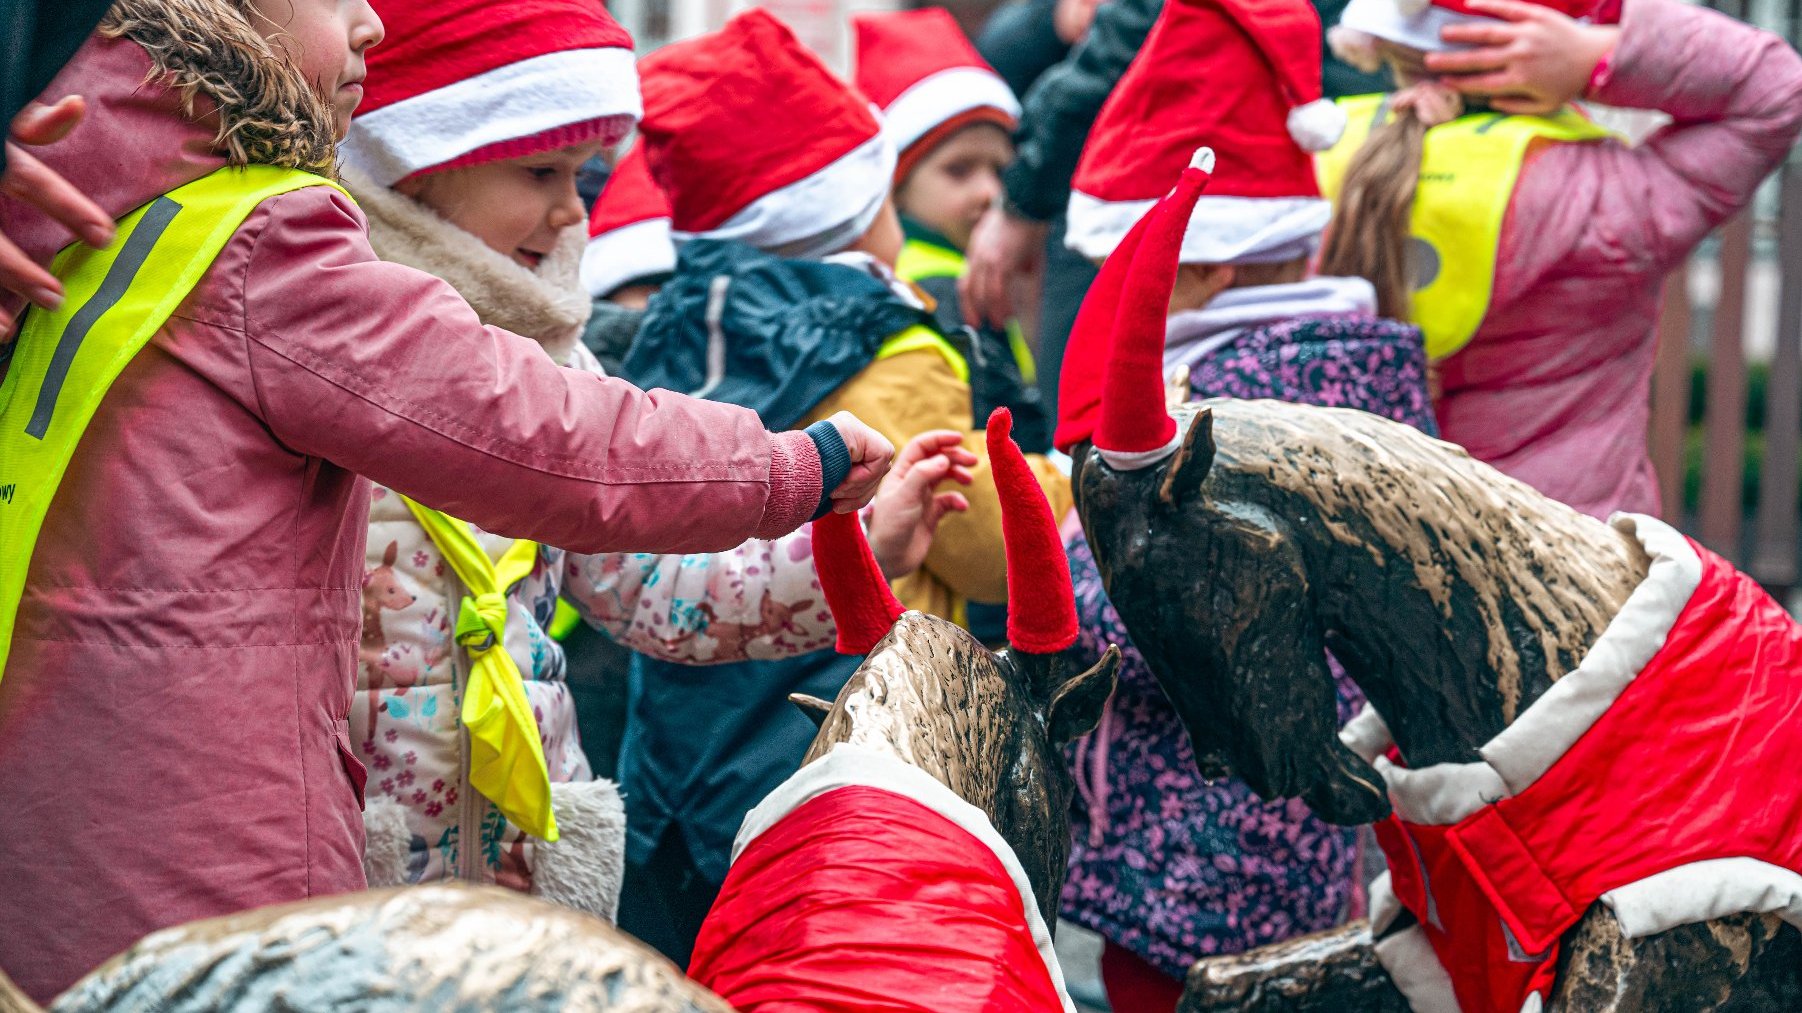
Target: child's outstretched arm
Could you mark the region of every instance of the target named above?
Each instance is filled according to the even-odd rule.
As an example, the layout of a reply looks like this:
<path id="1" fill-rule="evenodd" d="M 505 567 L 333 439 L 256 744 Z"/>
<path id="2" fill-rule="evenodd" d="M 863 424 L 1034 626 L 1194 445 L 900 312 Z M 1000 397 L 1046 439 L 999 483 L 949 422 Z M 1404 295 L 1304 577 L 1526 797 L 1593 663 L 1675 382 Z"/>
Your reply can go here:
<path id="1" fill-rule="evenodd" d="M 326 459 L 486 529 L 583 551 L 711 551 L 792 531 L 824 507 L 855 508 L 873 492 L 893 448 L 853 421 L 836 420 L 809 433 L 769 434 L 754 412 L 557 367 L 530 340 L 483 325 L 451 287 L 425 274 L 375 259 L 354 206 L 334 190 L 309 188 L 265 201 L 212 268 L 242 277 L 241 303 L 195 321 L 238 337 L 218 342 L 217 354 L 245 358 L 250 380 L 240 397 L 296 453 Z"/>
<path id="2" fill-rule="evenodd" d="M 678 555 L 623 553 L 568 555 L 562 591 L 590 624 L 633 651 L 680 664 L 702 664 L 782 657 L 831 647 L 837 632 L 816 580 L 809 527 L 771 541 L 752 541 L 721 553 Z M 937 431 L 916 436 L 901 452 L 870 509 L 870 542 L 884 573 L 892 579 L 910 574 L 924 559 L 941 518 L 968 508 L 962 493 L 936 491 L 945 480 L 968 485 L 975 458 L 960 445 L 960 433 Z"/>

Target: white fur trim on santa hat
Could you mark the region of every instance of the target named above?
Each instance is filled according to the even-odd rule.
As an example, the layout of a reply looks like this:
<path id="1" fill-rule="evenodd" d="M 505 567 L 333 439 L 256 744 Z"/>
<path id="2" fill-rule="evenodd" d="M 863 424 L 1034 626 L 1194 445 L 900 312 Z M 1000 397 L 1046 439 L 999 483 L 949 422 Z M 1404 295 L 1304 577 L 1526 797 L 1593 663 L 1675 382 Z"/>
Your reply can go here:
<path id="1" fill-rule="evenodd" d="M 1039 910 L 1034 890 L 1019 859 L 985 814 L 921 768 L 884 753 L 849 743 L 838 743 L 824 756 L 804 766 L 749 812 L 735 838 L 731 856 L 734 863 L 750 844 L 806 802 L 843 787 L 866 786 L 886 790 L 918 803 L 959 827 L 994 854 L 1019 892 L 1028 927 L 1066 1013 L 1074 1013 L 1049 930 Z"/>
<path id="2" fill-rule="evenodd" d="M 1195 417 L 1191 414 L 1175 420 L 1176 428 L 1171 438 L 1163 446 L 1143 451 L 1126 451 L 1112 450 L 1096 445 L 1095 450 L 1114 472 L 1138 471 L 1155 466 L 1176 453 L 1185 438 L 1190 421 Z"/>
<path id="3" fill-rule="evenodd" d="M 1286 121 L 1287 130 L 1299 147 L 1308 152 L 1326 151 L 1335 145 L 1343 134 L 1347 124 L 1345 113 L 1335 102 L 1322 98 L 1290 109 Z"/>
<path id="4" fill-rule="evenodd" d="M 1331 216 L 1331 203 L 1318 198 L 1257 198 L 1205 195 L 1199 199 L 1183 239 L 1180 263 L 1274 263 L 1312 254 Z M 1136 222 L 1158 201 L 1105 201 L 1079 191 L 1071 191 L 1066 223 L 1066 246 L 1084 256 L 1099 261 L 1110 254 Z"/>
<path id="5" fill-rule="evenodd" d="M 489 145 L 613 115 L 642 116 L 642 107 L 633 52 L 622 47 L 557 51 L 516 62 L 395 103 L 354 118 L 339 151 L 343 160 L 386 187 L 420 170 L 438 166 Z"/>
<path id="6" fill-rule="evenodd" d="M 703 232 L 671 231 L 677 244 L 699 238 L 738 241 L 765 251 L 798 258 L 819 257 L 842 249 L 862 235 L 877 218 L 892 185 L 897 153 L 885 134 L 879 133 L 824 168 L 800 180 L 759 197 L 717 227 Z"/>
<path id="7" fill-rule="evenodd" d="M 676 254 L 668 218 L 657 217 L 634 222 L 590 238 L 581 259 L 580 278 L 590 297 L 601 298 L 632 281 L 672 273 L 676 265 Z"/>
<path id="8" fill-rule="evenodd" d="M 995 108 L 1017 120 L 1021 111 L 1018 101 L 1004 81 L 991 71 L 974 67 L 953 67 L 930 75 L 920 80 L 896 97 L 882 113 L 885 131 L 898 153 L 904 150 L 947 120 L 979 108 Z"/>
<path id="9" fill-rule="evenodd" d="M 1441 38 L 1441 31 L 1449 25 L 1491 22 L 1495 19 L 1452 11 L 1436 6 L 1421 6 L 1408 0 L 1350 0 L 1341 16 L 1339 26 L 1425 52 L 1451 51 L 1469 48 L 1445 43 Z M 1411 12 L 1408 8 L 1419 7 Z"/>

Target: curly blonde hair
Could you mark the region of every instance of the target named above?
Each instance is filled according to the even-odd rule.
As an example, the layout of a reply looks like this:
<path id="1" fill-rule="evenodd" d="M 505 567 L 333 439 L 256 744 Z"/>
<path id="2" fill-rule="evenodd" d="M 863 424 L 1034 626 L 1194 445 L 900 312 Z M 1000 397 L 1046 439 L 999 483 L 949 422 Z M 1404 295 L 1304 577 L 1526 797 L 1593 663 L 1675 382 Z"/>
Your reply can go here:
<path id="1" fill-rule="evenodd" d="M 160 79 L 182 95 L 184 112 L 197 118 L 196 98 L 203 96 L 215 104 L 219 122 L 214 147 L 232 165 L 266 164 L 294 168 L 329 176 L 335 175 L 336 117 L 332 106 L 316 93 L 299 68 L 261 36 L 250 23 L 248 0 L 118 0 L 99 27 L 108 38 L 127 38 L 143 47 L 153 59 L 152 79 Z"/>

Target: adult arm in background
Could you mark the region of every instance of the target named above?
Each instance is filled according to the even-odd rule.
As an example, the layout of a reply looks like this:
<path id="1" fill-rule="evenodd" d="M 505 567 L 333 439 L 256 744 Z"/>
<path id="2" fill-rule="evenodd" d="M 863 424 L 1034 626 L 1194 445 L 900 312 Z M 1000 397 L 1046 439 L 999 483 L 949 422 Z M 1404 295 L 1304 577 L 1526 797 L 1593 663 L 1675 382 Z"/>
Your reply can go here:
<path id="1" fill-rule="evenodd" d="M 1068 55 L 1072 43 L 1060 36 L 1055 21 L 1059 0 L 1019 0 L 996 11 L 975 42 L 978 51 L 1003 79 L 1017 96 L 1025 96 L 1039 78 Z"/>
<path id="2" fill-rule="evenodd" d="M 1012 278 L 1036 271 L 1049 222 L 1066 208 L 1072 177 L 1089 130 L 1111 90 L 1136 55 L 1162 9 L 1163 0 L 1110 0 L 1097 11 L 1087 37 L 1060 63 L 1043 74 L 1025 97 L 1020 125 L 1015 135 L 1016 157 L 1003 176 L 1005 202 L 986 213 L 972 235 L 965 274 L 959 281 L 966 321 L 973 326 L 1002 326 L 1016 315 L 1009 289 Z"/>

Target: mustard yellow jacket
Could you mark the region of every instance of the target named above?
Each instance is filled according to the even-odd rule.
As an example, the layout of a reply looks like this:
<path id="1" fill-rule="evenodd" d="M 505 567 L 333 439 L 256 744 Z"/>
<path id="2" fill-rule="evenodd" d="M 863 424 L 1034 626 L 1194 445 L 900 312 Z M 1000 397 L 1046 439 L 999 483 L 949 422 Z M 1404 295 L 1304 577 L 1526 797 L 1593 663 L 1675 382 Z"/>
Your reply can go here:
<path id="1" fill-rule="evenodd" d="M 894 583 L 897 596 L 906 607 L 964 623 L 966 602 L 1001 603 L 1006 601 L 1005 558 L 998 498 L 988 460 L 984 434 L 972 414 L 971 391 L 942 352 L 927 347 L 876 360 L 819 403 L 803 425 L 848 410 L 900 447 L 916 434 L 933 429 L 952 429 L 965 433 L 964 445 L 979 457 L 973 486 L 962 489 L 971 504 L 968 513 L 946 515 L 921 570 Z M 1068 479 L 1043 455 L 1026 456 L 1060 521 L 1073 505 Z"/>

